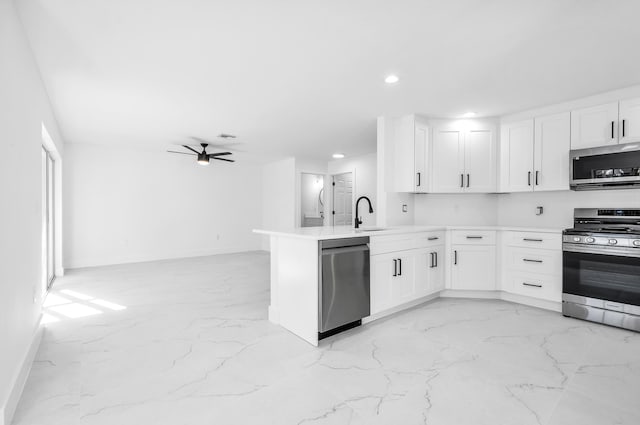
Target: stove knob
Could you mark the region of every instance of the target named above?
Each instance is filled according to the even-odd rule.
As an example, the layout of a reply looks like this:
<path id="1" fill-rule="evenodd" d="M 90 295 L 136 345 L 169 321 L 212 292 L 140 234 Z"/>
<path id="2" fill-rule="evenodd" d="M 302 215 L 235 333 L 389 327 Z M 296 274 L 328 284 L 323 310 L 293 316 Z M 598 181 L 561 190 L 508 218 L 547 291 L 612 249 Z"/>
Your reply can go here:
<path id="1" fill-rule="evenodd" d="M 634 240 L 633 243 L 634 246 L 640 247 L 640 240 Z"/>
<path id="2" fill-rule="evenodd" d="M 589 237 L 584 240 L 588 243 L 593 243 L 595 242 L 595 238 L 591 237 Z"/>
<path id="3" fill-rule="evenodd" d="M 608 242 L 611 245 L 615 245 L 619 242 L 615 239 L 609 239 Z"/>
<path id="4" fill-rule="evenodd" d="M 581 238 L 576 236 L 573 237 L 573 242 L 580 242 L 581 240 Z"/>

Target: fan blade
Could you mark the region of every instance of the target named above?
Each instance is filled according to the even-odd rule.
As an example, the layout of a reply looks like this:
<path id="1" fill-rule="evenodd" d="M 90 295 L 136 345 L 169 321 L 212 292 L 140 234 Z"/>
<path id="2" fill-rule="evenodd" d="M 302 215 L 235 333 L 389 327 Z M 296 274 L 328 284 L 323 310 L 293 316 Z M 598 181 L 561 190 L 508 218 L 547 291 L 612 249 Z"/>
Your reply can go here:
<path id="1" fill-rule="evenodd" d="M 207 154 L 211 157 L 219 156 L 232 155 L 232 153 L 230 152 L 223 152 L 219 153 Z"/>
<path id="2" fill-rule="evenodd" d="M 196 156 L 196 154 L 184 152 L 172 151 L 166 151 L 170 153 L 182 154 L 187 155 Z"/>
<path id="3" fill-rule="evenodd" d="M 191 147 L 187 145 L 181 145 L 185 148 L 189 150 L 190 150 L 196 154 L 200 154 L 201 153 L 197 151 Z"/>
<path id="4" fill-rule="evenodd" d="M 221 161 L 234 162 L 236 161 L 228 159 L 216 157 L 212 157 L 211 159 L 219 160 Z"/>

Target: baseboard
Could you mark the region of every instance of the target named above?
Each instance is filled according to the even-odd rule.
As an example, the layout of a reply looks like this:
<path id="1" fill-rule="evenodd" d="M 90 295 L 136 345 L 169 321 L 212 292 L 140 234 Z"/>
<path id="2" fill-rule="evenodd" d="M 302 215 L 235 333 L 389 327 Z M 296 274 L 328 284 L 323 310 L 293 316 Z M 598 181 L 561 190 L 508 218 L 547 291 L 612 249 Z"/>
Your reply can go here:
<path id="1" fill-rule="evenodd" d="M 4 405 L 0 407 L 0 413 L 3 413 L 0 417 L 0 425 L 7 425 L 11 423 L 17 406 L 22 394 L 43 336 L 44 332 L 44 327 L 40 324 L 39 324 L 34 334 L 33 339 L 26 356 L 16 377 L 6 401 Z"/>
<path id="2" fill-rule="evenodd" d="M 530 306 L 534 307 L 558 312 L 562 312 L 562 303 L 553 301 L 539 299 L 505 292 L 501 292 L 500 299 L 507 301 Z"/>
<path id="3" fill-rule="evenodd" d="M 440 296 L 444 298 L 462 298 L 485 299 L 500 299 L 500 291 L 480 290 L 457 290 L 448 289 L 441 291 Z"/>

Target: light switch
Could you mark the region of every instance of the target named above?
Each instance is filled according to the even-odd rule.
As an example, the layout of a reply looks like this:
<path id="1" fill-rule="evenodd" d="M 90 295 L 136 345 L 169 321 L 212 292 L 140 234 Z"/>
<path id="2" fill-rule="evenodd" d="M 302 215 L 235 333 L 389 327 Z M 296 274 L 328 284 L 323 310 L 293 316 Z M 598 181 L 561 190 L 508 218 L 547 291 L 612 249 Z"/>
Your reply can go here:
<path id="1" fill-rule="evenodd" d="M 407 205 L 405 204 L 402 205 L 402 210 L 403 212 L 407 212 L 408 210 Z"/>
<path id="2" fill-rule="evenodd" d="M 542 215 L 543 213 L 543 206 L 537 206 L 536 209 L 536 215 Z"/>

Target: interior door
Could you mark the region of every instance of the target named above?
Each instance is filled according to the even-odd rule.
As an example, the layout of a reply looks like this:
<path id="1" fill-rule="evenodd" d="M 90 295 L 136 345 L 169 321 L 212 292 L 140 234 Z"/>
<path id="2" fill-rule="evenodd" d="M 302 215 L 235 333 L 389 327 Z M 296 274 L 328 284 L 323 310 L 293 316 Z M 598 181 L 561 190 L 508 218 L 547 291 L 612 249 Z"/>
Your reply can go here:
<path id="1" fill-rule="evenodd" d="M 332 184 L 333 190 L 333 225 L 351 225 L 353 218 L 352 208 L 353 200 L 353 177 L 351 172 L 334 175 Z"/>
<path id="2" fill-rule="evenodd" d="M 432 193 L 456 193 L 463 191 L 463 184 L 462 180 L 464 171 L 463 140 L 463 131 L 458 129 L 435 128 L 433 136 L 431 170 Z"/>
<path id="3" fill-rule="evenodd" d="M 617 142 L 618 102 L 617 102 L 571 111 L 571 149 L 579 149 L 618 144 Z"/>
<path id="4" fill-rule="evenodd" d="M 532 178 L 534 158 L 534 124 L 533 120 L 525 120 L 519 122 L 503 124 L 501 130 L 501 190 L 508 192 L 527 192 L 532 190 Z"/>
<path id="5" fill-rule="evenodd" d="M 566 112 L 535 118 L 535 136 L 534 173 L 533 182 L 535 191 L 569 190 L 569 174 L 570 128 L 570 113 Z"/>
<path id="6" fill-rule="evenodd" d="M 634 99 L 625 100 L 620 102 L 620 110 L 619 125 L 620 143 L 631 143 L 640 141 L 640 98 L 636 98 Z"/>
<path id="7" fill-rule="evenodd" d="M 467 132 L 465 136 L 464 149 L 464 158 L 465 178 L 464 191 L 468 192 L 487 193 L 496 191 L 496 175 L 494 129 L 474 129 Z"/>

